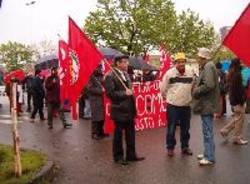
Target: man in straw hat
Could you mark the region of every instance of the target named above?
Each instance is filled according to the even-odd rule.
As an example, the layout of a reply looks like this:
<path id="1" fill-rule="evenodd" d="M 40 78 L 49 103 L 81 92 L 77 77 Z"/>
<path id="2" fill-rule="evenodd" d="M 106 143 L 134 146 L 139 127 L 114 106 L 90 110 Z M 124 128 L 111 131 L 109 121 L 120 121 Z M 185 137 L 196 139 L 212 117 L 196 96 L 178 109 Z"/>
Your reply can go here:
<path id="1" fill-rule="evenodd" d="M 168 156 L 172 157 L 174 154 L 174 149 L 176 144 L 175 133 L 176 127 L 176 123 L 180 122 L 181 135 L 180 137 L 182 153 L 184 155 L 191 155 L 193 154 L 189 146 L 190 133 L 189 132 L 190 127 L 191 111 L 190 105 L 192 99 L 191 92 L 193 77 L 192 72 L 188 70 L 185 66 L 186 60 L 185 53 L 180 52 L 175 55 L 175 63 L 174 67 L 167 71 L 164 75 L 161 84 L 160 82 L 160 87 L 161 95 L 166 98 L 167 104 L 167 118 L 168 122 L 167 129 L 166 141 L 168 153 Z"/>
<path id="2" fill-rule="evenodd" d="M 203 154 L 198 155 L 199 163 L 201 165 L 211 165 L 215 163 L 215 147 L 213 135 L 213 114 L 219 110 L 219 90 L 218 75 L 216 67 L 212 61 L 210 61 L 210 50 L 206 48 L 200 48 L 198 51 L 198 60 L 201 71 L 200 70 L 200 75 L 198 79 L 196 84 L 193 89 L 193 96 L 195 100 L 194 109 L 195 112 L 201 115 L 202 123 L 202 127 L 204 146 L 204 150 Z"/>

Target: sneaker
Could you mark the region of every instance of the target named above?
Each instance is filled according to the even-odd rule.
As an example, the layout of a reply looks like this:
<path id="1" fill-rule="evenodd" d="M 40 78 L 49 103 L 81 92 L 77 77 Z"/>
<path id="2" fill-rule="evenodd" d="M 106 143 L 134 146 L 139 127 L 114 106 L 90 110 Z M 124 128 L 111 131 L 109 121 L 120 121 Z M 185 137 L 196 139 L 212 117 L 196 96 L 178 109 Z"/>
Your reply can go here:
<path id="1" fill-rule="evenodd" d="M 186 148 L 182 149 L 182 154 L 185 155 L 192 156 L 193 154 L 193 153 L 190 148 Z"/>
<path id="2" fill-rule="evenodd" d="M 200 160 L 199 163 L 201 166 L 212 165 L 215 163 L 213 162 L 212 162 L 204 158 Z"/>
<path id="3" fill-rule="evenodd" d="M 203 154 L 199 154 L 198 156 L 197 154 L 197 158 L 198 160 L 202 160 L 204 157 L 204 155 Z"/>
<path id="4" fill-rule="evenodd" d="M 173 157 L 174 155 L 174 150 L 172 149 L 168 149 L 167 154 L 169 157 Z"/>
<path id="5" fill-rule="evenodd" d="M 234 144 L 239 145 L 245 145 L 249 142 L 248 141 L 243 139 L 240 139 L 233 141 Z"/>

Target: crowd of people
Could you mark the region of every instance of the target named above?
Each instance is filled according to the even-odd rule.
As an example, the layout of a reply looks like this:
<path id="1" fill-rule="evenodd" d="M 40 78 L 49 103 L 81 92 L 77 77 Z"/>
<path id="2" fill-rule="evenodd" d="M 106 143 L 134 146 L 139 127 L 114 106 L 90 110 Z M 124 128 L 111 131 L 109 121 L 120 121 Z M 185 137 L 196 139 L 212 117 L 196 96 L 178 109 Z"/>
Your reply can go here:
<path id="1" fill-rule="evenodd" d="M 213 130 L 214 118 L 221 118 L 226 112 L 226 95 L 229 94 L 229 99 L 233 114 L 232 121 L 223 127 L 220 132 L 223 137 L 227 137 L 233 131 L 233 143 L 237 145 L 246 145 L 248 141 L 243 138 L 243 130 L 245 111 L 245 106 L 247 99 L 246 87 L 244 87 L 241 72 L 241 61 L 237 58 L 233 59 L 227 74 L 223 73 L 220 64 L 215 65 L 211 58 L 210 50 L 206 48 L 200 48 L 198 51 L 199 75 L 195 74 L 185 66 L 187 61 L 185 53 L 180 52 L 175 55 L 173 66 L 164 75 L 160 84 L 160 90 L 162 97 L 167 101 L 167 120 L 166 145 L 167 153 L 169 157 L 173 157 L 176 144 L 175 132 L 178 125 L 180 126 L 180 138 L 182 154 L 189 156 L 194 155 L 189 145 L 190 135 L 190 124 L 192 112 L 199 114 L 201 118 L 204 150 L 203 153 L 198 155 L 199 165 L 211 165 L 216 162 L 215 151 L 214 134 Z M 146 158 L 138 156 L 135 146 L 135 125 L 136 109 L 135 98 L 132 88 L 132 80 L 128 72 L 128 56 L 124 55 L 114 58 L 114 67 L 104 76 L 101 64 L 96 68 L 82 92 L 82 96 L 79 100 L 79 117 L 91 119 L 91 138 L 95 140 L 100 140 L 110 135 L 104 133 L 105 113 L 103 96 L 105 91 L 107 96 L 111 101 L 111 118 L 114 122 L 115 127 L 113 139 L 113 159 L 116 164 L 127 165 L 131 162 L 142 161 Z M 58 113 L 64 128 L 69 128 L 73 125 L 66 121 L 64 114 L 64 102 L 60 102 L 60 82 L 56 67 L 52 67 L 50 76 L 45 79 L 41 74 L 41 70 L 36 70 L 34 76 L 30 72 L 23 81 L 27 95 L 27 112 L 31 113 L 30 118 L 33 123 L 38 112 L 41 121 L 45 121 L 44 110 L 44 104 L 47 104 L 47 121 L 49 129 L 53 129 L 53 117 Z M 6 85 L 6 91 L 11 101 L 11 86 Z M 126 152 L 123 148 L 123 131 L 125 135 L 126 147 Z M 19 116 L 22 111 L 20 102 L 17 109 Z M 148 71 L 144 73 L 151 74 Z M 150 80 L 153 79 L 151 75 Z"/>

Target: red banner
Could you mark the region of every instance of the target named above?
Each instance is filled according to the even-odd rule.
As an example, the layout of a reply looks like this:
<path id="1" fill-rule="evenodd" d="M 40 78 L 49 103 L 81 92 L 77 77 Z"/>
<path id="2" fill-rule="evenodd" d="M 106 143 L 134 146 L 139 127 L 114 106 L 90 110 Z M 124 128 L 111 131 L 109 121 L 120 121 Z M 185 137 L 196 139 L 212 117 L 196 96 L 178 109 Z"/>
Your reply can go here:
<path id="1" fill-rule="evenodd" d="M 142 83 L 138 82 L 139 83 L 133 83 L 133 90 L 135 95 L 136 101 L 137 116 L 135 119 L 135 128 L 137 131 L 147 129 L 157 128 L 166 126 L 166 104 L 164 100 L 162 99 L 159 88 L 159 81 L 157 80 L 158 81 L 146 82 Z M 112 121 L 110 118 L 110 102 L 109 100 L 106 96 L 104 101 L 105 107 L 105 133 L 109 133 L 113 132 L 114 126 Z"/>

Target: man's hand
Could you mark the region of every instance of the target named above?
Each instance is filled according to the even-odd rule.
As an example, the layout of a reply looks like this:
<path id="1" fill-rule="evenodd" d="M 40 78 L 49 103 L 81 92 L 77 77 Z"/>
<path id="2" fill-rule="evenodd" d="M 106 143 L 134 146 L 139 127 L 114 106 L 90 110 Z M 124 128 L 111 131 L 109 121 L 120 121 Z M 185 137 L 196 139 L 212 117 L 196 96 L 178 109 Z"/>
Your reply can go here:
<path id="1" fill-rule="evenodd" d="M 126 89 L 126 92 L 125 92 L 127 96 L 129 96 L 133 95 L 133 91 L 129 89 Z"/>

